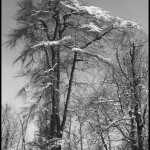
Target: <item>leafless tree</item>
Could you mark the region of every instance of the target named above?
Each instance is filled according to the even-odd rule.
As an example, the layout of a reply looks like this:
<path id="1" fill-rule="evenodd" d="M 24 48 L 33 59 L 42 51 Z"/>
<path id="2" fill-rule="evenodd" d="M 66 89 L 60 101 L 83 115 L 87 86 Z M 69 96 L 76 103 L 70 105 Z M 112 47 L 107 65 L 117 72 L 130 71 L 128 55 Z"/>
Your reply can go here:
<path id="1" fill-rule="evenodd" d="M 29 82 L 17 93 L 25 98 L 30 98 L 32 102 L 29 107 L 25 107 L 23 111 L 26 113 L 26 121 L 28 121 L 36 116 L 39 117 L 39 122 L 46 124 L 49 122 L 49 128 L 50 132 L 44 135 L 46 139 L 44 145 L 38 142 L 36 143 L 32 143 L 33 146 L 44 149 L 62 150 L 60 142 L 62 142 L 64 133 L 66 126 L 69 106 L 74 99 L 73 95 L 77 95 L 77 88 L 79 87 L 81 80 L 85 73 L 94 67 L 96 71 L 95 63 L 101 62 L 112 69 L 114 68 L 113 64 L 103 56 L 103 47 L 107 45 L 111 46 L 112 39 L 116 37 L 121 32 L 127 28 L 135 28 L 139 31 L 139 27 L 137 24 L 114 17 L 111 16 L 99 8 L 82 5 L 80 1 L 62 0 L 22 0 L 17 3 L 19 10 L 18 10 L 15 18 L 19 26 L 11 31 L 8 36 L 8 40 L 7 44 L 12 47 L 16 46 L 18 41 L 22 40 L 24 45 L 25 45 L 19 56 L 15 61 L 15 63 L 21 60 L 22 67 L 18 76 L 26 77 Z M 46 119 L 46 115 L 38 115 L 43 113 L 44 109 L 48 110 L 47 114 L 49 119 Z M 80 141 L 81 149 L 83 149 L 82 140 L 82 135 L 81 133 Z M 101 135 L 102 141 L 106 148 L 102 134 Z M 44 126 L 42 125 L 38 128 L 44 130 Z M 80 129 L 82 131 L 81 123 L 79 117 Z M 87 85 L 83 81 L 83 85 Z M 49 105 L 49 109 L 45 107 Z"/>

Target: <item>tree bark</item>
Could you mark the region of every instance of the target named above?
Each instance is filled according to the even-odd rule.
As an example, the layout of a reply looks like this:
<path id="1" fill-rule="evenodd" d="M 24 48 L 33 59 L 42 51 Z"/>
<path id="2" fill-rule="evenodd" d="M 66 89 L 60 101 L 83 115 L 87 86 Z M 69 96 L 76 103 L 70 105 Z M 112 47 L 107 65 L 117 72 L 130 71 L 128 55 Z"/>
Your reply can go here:
<path id="1" fill-rule="evenodd" d="M 132 150 L 144 150 L 143 147 L 143 139 L 142 135 L 143 131 L 142 132 L 143 127 L 143 123 L 141 117 L 142 119 L 140 112 L 139 114 L 140 98 L 140 92 L 141 92 L 139 88 L 138 89 L 139 82 L 136 74 L 135 67 L 136 67 L 135 64 L 135 52 L 136 48 L 134 44 L 134 42 L 130 51 L 131 61 L 131 78 L 132 80 L 130 84 L 131 86 L 131 94 L 132 102 L 131 111 L 132 109 L 131 113 L 131 117 L 135 117 L 135 119 L 133 118 L 131 118 L 131 137 L 135 140 L 132 143 Z M 136 122 L 137 133 L 136 135 L 135 128 L 135 124 Z M 137 138 L 135 137 L 137 134 Z"/>
<path id="2" fill-rule="evenodd" d="M 75 51 L 74 56 L 72 68 L 70 75 L 69 85 L 68 89 L 68 93 L 67 96 L 64 110 L 63 119 L 61 125 L 61 129 L 63 132 L 63 129 L 65 125 L 67 115 L 67 111 L 70 97 L 72 85 L 73 77 L 75 69 L 77 55 L 77 51 L 76 53 Z"/>

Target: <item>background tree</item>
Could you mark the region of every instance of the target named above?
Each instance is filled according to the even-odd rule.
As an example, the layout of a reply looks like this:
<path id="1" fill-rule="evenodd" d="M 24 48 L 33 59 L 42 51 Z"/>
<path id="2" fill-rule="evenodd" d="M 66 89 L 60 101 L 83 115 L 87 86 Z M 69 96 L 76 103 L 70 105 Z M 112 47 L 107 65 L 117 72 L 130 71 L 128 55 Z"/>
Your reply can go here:
<path id="1" fill-rule="evenodd" d="M 104 114 L 104 116 L 110 121 L 110 125 L 104 125 L 104 129 L 98 128 L 100 129 L 96 130 L 96 126 L 94 123 L 90 126 L 96 131 L 101 131 L 102 133 L 106 131 L 111 128 L 115 128 L 124 136 L 123 140 L 127 140 L 130 144 L 129 148 L 136 149 L 144 149 L 143 143 L 142 141 L 144 133 L 143 130 L 147 125 L 143 125 L 142 120 L 146 120 L 142 116 L 146 115 L 147 104 L 146 103 L 148 96 L 146 93 L 147 89 L 147 75 L 148 71 L 147 64 L 148 64 L 147 59 L 147 42 L 146 35 L 140 32 L 140 37 L 138 32 L 134 30 L 131 35 L 131 29 L 127 32 L 122 32 L 122 34 L 117 37 L 120 42 L 116 41 L 115 46 L 115 57 L 111 56 L 115 60 L 112 65 L 109 61 L 109 70 L 106 74 L 105 79 L 102 85 L 103 86 L 107 87 L 107 89 L 99 89 L 93 94 L 92 99 L 90 105 L 93 108 L 93 112 L 97 108 L 96 113 L 91 115 L 94 120 L 96 120 L 98 126 L 102 126 L 102 122 L 97 122 L 97 117 L 93 115 L 98 115 L 98 110 L 103 110 L 105 113 L 101 112 L 100 115 Z M 101 93 L 103 90 L 105 94 L 101 95 L 94 94 L 96 93 Z M 98 106 L 103 106 L 104 109 L 99 109 Z M 143 104 L 143 111 L 141 111 L 141 107 Z M 143 77 L 143 70 L 145 75 Z M 111 107 L 108 105 L 112 104 Z M 111 132 L 114 133 L 113 129 Z M 134 79 L 132 78 L 134 74 Z M 139 88 L 142 86 L 144 88 Z M 133 42 L 131 45 L 131 41 Z M 135 43 L 137 44 L 135 47 Z M 145 93 L 144 95 L 141 93 Z M 129 120 L 131 121 L 129 124 Z M 112 112 L 111 110 L 112 107 Z"/>
<path id="2" fill-rule="evenodd" d="M 19 149 L 21 148 L 21 143 L 23 143 L 21 139 L 22 135 L 21 129 L 21 125 L 15 112 L 11 106 L 7 104 L 3 106 L 2 107 L 1 124 L 2 129 L 1 132 L 2 130 L 1 139 L 1 148 L 5 150 L 14 149 L 18 150 Z"/>

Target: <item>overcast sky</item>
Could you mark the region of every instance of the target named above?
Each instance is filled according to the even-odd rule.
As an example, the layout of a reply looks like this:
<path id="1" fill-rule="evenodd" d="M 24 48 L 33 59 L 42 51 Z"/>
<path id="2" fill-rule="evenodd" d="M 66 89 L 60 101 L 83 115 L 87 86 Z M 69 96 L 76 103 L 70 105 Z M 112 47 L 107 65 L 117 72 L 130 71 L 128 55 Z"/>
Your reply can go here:
<path id="1" fill-rule="evenodd" d="M 129 20 L 138 22 L 141 26 L 143 26 L 145 31 L 148 32 L 148 0 L 84 0 L 89 4 L 87 5 L 91 5 L 103 8 L 103 10 L 109 11 L 111 15 L 120 17 L 121 18 Z M 22 103 L 18 100 L 20 99 L 15 99 L 15 96 L 17 92 L 21 87 L 22 86 L 24 81 L 23 80 L 18 78 L 16 79 L 13 77 L 16 75 L 18 68 L 19 70 L 19 65 L 17 65 L 13 66 L 12 64 L 14 60 L 17 56 L 17 54 L 21 48 L 21 45 L 12 50 L 8 49 L 6 46 L 2 45 L 2 103 L 6 103 L 6 102 L 14 105 L 15 106 L 19 105 Z M 16 24 L 13 18 L 17 9 L 15 2 L 18 0 L 2 0 L 2 44 L 6 41 L 6 37 L 5 34 L 7 34 L 10 30 L 11 29 L 16 27 Z"/>

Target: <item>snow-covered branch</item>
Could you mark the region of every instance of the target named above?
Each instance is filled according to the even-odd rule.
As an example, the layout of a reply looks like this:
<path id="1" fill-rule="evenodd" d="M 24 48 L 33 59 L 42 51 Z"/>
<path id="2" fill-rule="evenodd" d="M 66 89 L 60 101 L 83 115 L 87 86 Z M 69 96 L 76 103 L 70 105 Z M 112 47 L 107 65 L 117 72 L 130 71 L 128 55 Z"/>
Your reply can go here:
<path id="1" fill-rule="evenodd" d="M 85 51 L 77 47 L 73 47 L 72 50 L 74 52 L 81 52 L 81 53 Z"/>
<path id="2" fill-rule="evenodd" d="M 115 26 L 113 27 L 126 28 L 134 28 L 140 30 L 142 29 L 142 27 L 136 23 L 137 22 L 122 19 L 118 17 L 114 17 L 108 14 L 108 11 L 105 11 L 100 8 L 101 7 L 89 6 L 82 6 L 80 5 L 82 4 L 73 2 L 72 4 L 68 4 L 65 2 L 61 2 L 62 5 L 67 8 L 80 14 L 83 14 L 84 13 L 96 19 L 95 21 L 101 22 L 101 21 L 110 23 Z M 94 26 L 93 30 L 94 32 L 96 28 Z"/>
<path id="3" fill-rule="evenodd" d="M 53 46 L 65 44 L 67 41 L 71 39 L 71 37 L 69 36 L 67 36 L 61 39 L 62 40 L 52 41 L 43 41 L 38 44 L 35 45 L 30 48 L 33 48 L 41 46 Z"/>
<path id="4" fill-rule="evenodd" d="M 106 100 L 102 99 L 93 103 L 96 103 L 94 104 L 105 103 L 114 102 L 115 103 L 120 101 L 110 100 Z"/>
<path id="5" fill-rule="evenodd" d="M 124 28 L 134 28 L 140 30 L 142 29 L 142 27 L 136 23 L 136 22 L 122 19 L 118 17 L 116 17 L 115 20 L 114 26 Z"/>
<path id="6" fill-rule="evenodd" d="M 101 33 L 102 29 L 97 26 L 92 22 L 88 23 L 90 24 L 83 24 L 81 27 L 81 29 L 88 29 L 88 32 L 96 32 Z"/>
<path id="7" fill-rule="evenodd" d="M 101 8 L 93 6 L 81 6 L 80 3 L 73 3 L 72 5 L 68 4 L 65 2 L 61 2 L 61 4 L 71 10 L 72 10 L 82 13 L 80 12 L 85 12 L 85 13 L 97 18 L 98 19 L 103 18 L 101 19 L 110 20 L 112 17 L 111 16 L 107 14 L 107 11 L 103 11 Z"/>
<path id="8" fill-rule="evenodd" d="M 131 118 L 127 117 L 129 118 L 123 118 L 116 120 L 115 120 L 108 125 L 103 131 L 104 132 L 108 129 L 113 125 L 118 122 L 125 120 L 131 120 Z"/>
<path id="9" fill-rule="evenodd" d="M 32 16 L 35 16 L 41 13 L 45 13 L 43 14 L 47 13 L 50 13 L 50 11 L 37 10 L 33 10 L 33 12 Z"/>
<path id="10" fill-rule="evenodd" d="M 43 85 L 42 90 L 44 90 L 53 84 L 51 83 L 46 83 L 48 84 L 44 84 L 44 87 Z"/>
<path id="11" fill-rule="evenodd" d="M 57 62 L 52 68 L 45 71 L 44 70 L 44 74 L 49 72 L 54 71 L 55 67 L 56 69 L 57 64 Z"/>

